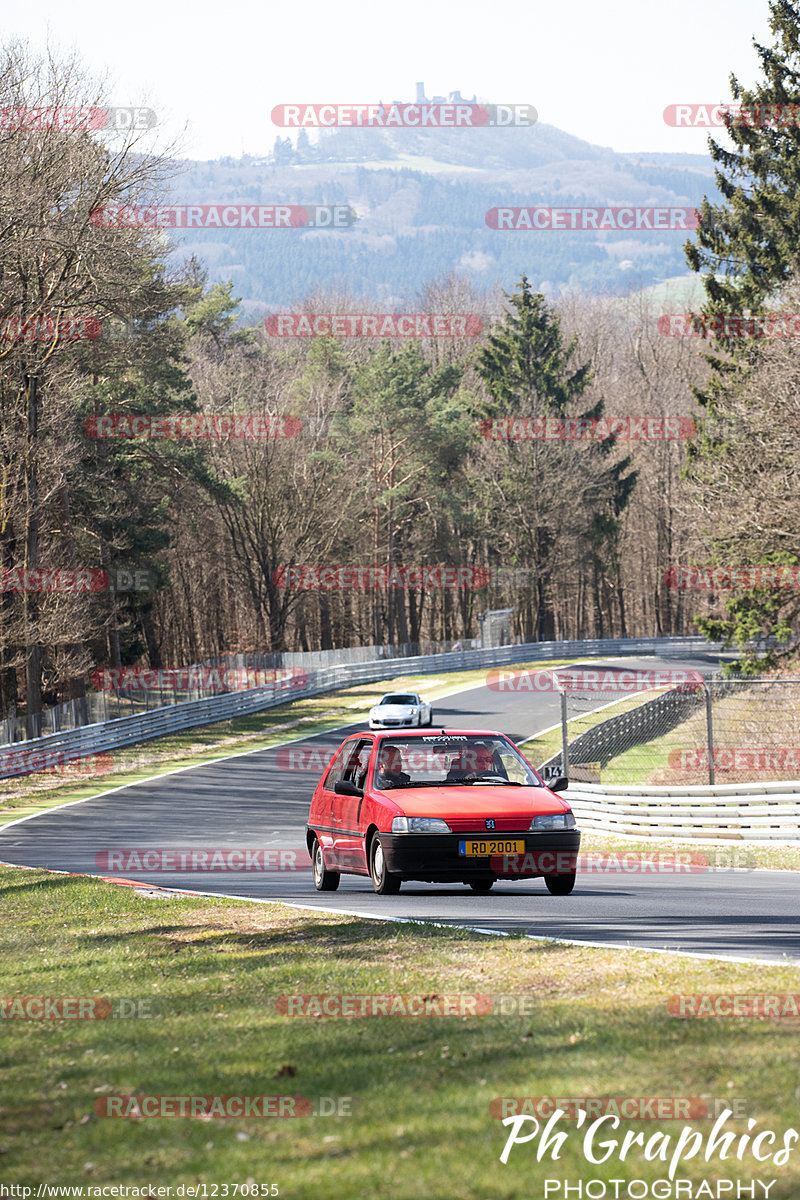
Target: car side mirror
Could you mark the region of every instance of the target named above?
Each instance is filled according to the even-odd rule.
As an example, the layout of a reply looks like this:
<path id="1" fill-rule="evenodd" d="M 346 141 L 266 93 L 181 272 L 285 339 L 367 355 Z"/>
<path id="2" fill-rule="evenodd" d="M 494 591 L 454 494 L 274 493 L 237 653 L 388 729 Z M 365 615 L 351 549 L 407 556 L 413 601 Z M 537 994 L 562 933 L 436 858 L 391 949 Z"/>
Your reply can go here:
<path id="1" fill-rule="evenodd" d="M 567 790 L 569 783 L 568 777 L 560 776 L 551 783 L 548 783 L 547 786 L 551 792 L 559 792 Z"/>
<path id="2" fill-rule="evenodd" d="M 334 793 L 341 795 L 351 796 L 361 798 L 364 794 L 364 790 L 350 781 L 344 780 L 338 780 L 334 785 Z"/>

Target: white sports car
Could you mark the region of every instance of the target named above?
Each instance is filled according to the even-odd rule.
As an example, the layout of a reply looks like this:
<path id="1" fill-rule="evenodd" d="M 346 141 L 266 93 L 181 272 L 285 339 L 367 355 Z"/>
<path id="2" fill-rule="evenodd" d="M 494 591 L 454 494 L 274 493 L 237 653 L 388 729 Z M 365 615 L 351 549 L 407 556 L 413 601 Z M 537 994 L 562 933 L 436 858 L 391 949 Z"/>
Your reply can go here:
<path id="1" fill-rule="evenodd" d="M 380 702 L 369 711 L 369 729 L 377 729 L 408 726 L 428 726 L 432 724 L 433 712 L 430 704 L 424 701 L 415 693 L 390 693 L 383 696 Z"/>

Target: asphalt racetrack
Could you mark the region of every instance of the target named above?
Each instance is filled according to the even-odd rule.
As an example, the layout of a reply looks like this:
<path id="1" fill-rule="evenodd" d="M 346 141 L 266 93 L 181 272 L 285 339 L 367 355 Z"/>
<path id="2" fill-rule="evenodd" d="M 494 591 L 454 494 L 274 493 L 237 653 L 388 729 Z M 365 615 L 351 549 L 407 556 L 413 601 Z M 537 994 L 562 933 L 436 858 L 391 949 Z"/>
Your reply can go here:
<path id="1" fill-rule="evenodd" d="M 363 722 L 283 747 L 253 752 L 160 777 L 23 820 L 0 830 L 0 862 L 130 879 L 149 886 L 276 901 L 377 918 L 402 918 L 468 926 L 497 934 L 511 933 L 759 961 L 800 960 L 800 889 L 795 872 L 718 868 L 685 874 L 579 873 L 574 893 L 566 897 L 550 896 L 542 879 L 497 885 L 484 897 L 465 887 L 405 882 L 397 896 L 376 896 L 368 878 L 344 875 L 336 893 L 315 892 L 304 837 L 310 795 L 321 773 L 320 764 L 348 733 L 367 726 Z M 558 693 L 496 692 L 481 684 L 434 704 L 434 726 L 496 729 L 518 742 L 560 721 Z M 251 859 L 251 869 L 198 871 L 113 869 L 134 850 L 140 854 L 150 850 L 242 850 L 231 862 L 246 862 L 245 852 L 272 851 Z M 632 669 L 696 668 L 708 674 L 719 667 L 714 658 L 623 658 L 590 665 Z M 311 769 L 296 769 L 300 751 L 314 750 Z M 668 850 L 669 843 L 654 843 L 654 849 Z"/>

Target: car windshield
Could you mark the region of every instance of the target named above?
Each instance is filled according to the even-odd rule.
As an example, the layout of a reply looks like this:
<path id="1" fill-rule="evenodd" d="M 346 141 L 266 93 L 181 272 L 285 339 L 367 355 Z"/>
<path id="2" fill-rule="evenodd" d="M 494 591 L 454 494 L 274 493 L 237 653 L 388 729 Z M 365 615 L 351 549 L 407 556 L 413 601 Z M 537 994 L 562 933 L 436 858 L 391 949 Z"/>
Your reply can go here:
<path id="1" fill-rule="evenodd" d="M 511 742 L 500 737 L 485 735 L 480 736 L 443 734 L 411 738 L 394 738 L 381 741 L 374 772 L 374 786 L 382 790 L 405 787 L 473 785 L 477 786 L 510 785 L 540 787 L 545 786 L 537 775 L 524 761 Z"/>
<path id="2" fill-rule="evenodd" d="M 379 706 L 386 705 L 401 705 L 406 706 L 418 704 L 418 697 L 413 694 L 387 694 L 382 699 Z"/>

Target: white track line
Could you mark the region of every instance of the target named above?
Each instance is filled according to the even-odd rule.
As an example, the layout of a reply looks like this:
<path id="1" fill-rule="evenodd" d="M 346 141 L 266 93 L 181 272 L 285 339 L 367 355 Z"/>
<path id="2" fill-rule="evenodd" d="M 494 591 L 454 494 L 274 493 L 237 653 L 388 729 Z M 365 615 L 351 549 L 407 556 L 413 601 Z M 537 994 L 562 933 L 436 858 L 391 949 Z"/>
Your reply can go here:
<path id="1" fill-rule="evenodd" d="M 34 867 L 1 861 L 0 865 L 82 878 L 96 878 L 115 885 L 155 890 L 177 895 L 231 900 L 264 905 L 275 904 L 301 911 L 357 918 L 375 922 L 426 925 L 442 929 L 459 929 L 487 936 L 505 937 L 520 936 L 528 940 L 619 951 L 668 955 L 706 961 L 730 962 L 748 965 L 774 965 L 797 966 L 796 961 L 785 956 L 781 959 L 756 958 L 685 951 L 663 947 L 652 947 L 620 943 L 510 932 L 454 923 L 399 916 L 386 916 L 358 910 L 339 909 L 270 898 L 262 898 L 225 893 L 194 891 L 165 887 L 140 881 L 116 879 L 55 869 Z"/>

